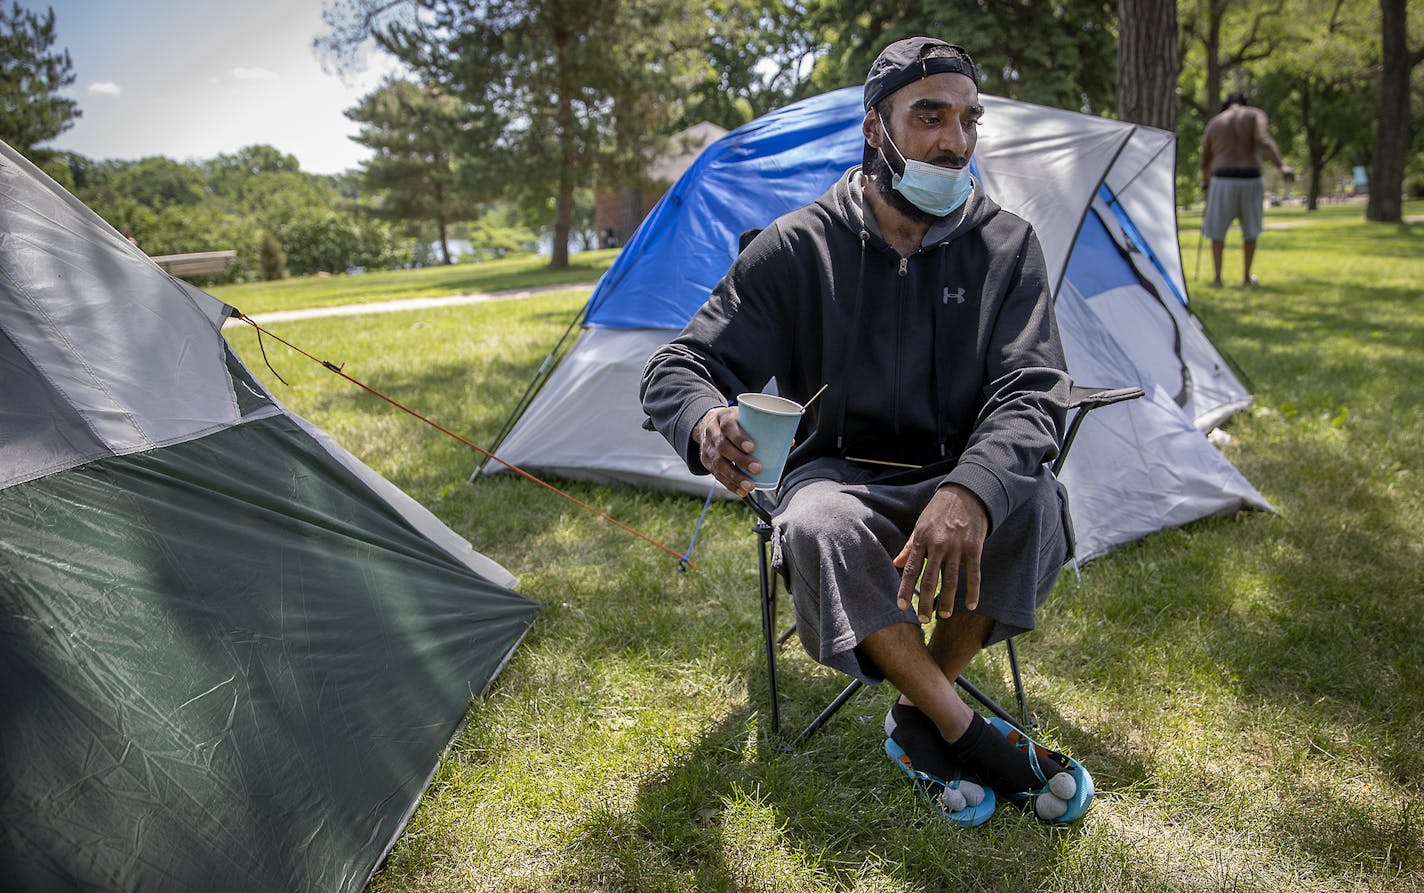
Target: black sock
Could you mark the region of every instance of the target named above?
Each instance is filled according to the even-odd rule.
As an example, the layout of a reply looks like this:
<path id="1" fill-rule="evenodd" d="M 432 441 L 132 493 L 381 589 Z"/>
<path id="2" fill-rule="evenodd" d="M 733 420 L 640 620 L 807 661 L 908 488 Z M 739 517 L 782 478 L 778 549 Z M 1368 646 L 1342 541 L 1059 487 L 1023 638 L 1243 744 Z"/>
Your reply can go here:
<path id="1" fill-rule="evenodd" d="M 949 745 L 950 754 L 968 769 L 974 770 L 983 783 L 1003 793 L 1036 791 L 1042 784 L 1031 768 L 1027 751 L 1017 747 L 997 729 L 986 722 L 979 714 L 975 713 L 967 730 L 959 739 Z M 1039 767 L 1045 780 L 1067 770 L 1060 763 L 1048 756 L 1041 749 L 1037 751 Z"/>
<path id="2" fill-rule="evenodd" d="M 913 768 L 947 782 L 952 780 L 958 767 L 950 753 L 950 746 L 944 739 L 931 719 L 916 706 L 895 702 L 890 711 L 896 726 L 890 736 L 901 748 L 910 760 Z"/>

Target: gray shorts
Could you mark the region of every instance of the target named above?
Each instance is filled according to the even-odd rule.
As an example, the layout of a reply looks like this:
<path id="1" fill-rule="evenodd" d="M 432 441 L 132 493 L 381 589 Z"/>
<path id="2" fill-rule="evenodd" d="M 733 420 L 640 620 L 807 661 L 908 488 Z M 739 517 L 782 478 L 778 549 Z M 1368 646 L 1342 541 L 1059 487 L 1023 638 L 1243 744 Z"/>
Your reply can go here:
<path id="1" fill-rule="evenodd" d="M 915 484 L 885 485 L 871 482 L 879 473 L 840 459 L 826 459 L 809 475 L 800 475 L 774 511 L 773 563 L 789 582 L 799 638 L 811 658 L 850 676 L 875 684 L 884 674 L 857 648 L 870 634 L 898 622 L 918 623 L 915 612 L 897 608 L 899 572 L 890 562 L 907 541 L 920 513 L 938 488 L 939 477 Z M 981 554 L 981 596 L 975 612 L 995 620 L 987 645 L 1034 628 L 1036 611 L 1045 601 L 1062 566 L 1071 554 L 1071 530 L 1063 488 L 1045 467 L 1034 496 L 991 532 Z M 965 611 L 962 579 L 955 601 L 955 612 Z"/>
<path id="2" fill-rule="evenodd" d="M 1263 179 L 1259 177 L 1245 178 L 1214 177 L 1210 181 L 1202 226 L 1203 235 L 1214 241 L 1223 241 L 1233 219 L 1239 219 L 1243 239 L 1256 240 L 1263 229 L 1263 208 L 1264 192 Z"/>

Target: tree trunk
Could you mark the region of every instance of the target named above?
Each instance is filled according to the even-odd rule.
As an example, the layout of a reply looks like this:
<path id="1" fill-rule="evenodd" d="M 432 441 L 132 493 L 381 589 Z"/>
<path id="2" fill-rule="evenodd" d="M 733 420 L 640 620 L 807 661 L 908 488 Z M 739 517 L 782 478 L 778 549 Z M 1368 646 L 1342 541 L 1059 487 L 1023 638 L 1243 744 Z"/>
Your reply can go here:
<path id="1" fill-rule="evenodd" d="M 576 162 L 575 152 L 566 144 L 562 154 L 560 169 L 555 221 L 551 249 L 550 269 L 566 269 L 569 265 L 569 243 L 574 207 L 574 170 Z M 562 98 L 560 115 L 563 115 L 562 106 L 570 103 Z M 572 113 L 570 109 L 569 118 L 572 127 Z"/>
<path id="2" fill-rule="evenodd" d="M 556 202 L 556 215 L 552 237 L 550 269 L 566 269 L 569 265 L 569 238 L 572 225 L 574 198 L 574 177 L 577 160 L 574 145 L 574 118 L 572 102 L 572 85 L 564 52 L 570 37 L 567 32 L 560 30 L 555 33 L 558 73 L 558 95 L 557 126 L 560 144 L 560 164 Z"/>
<path id="3" fill-rule="evenodd" d="M 1177 16 L 1175 0 L 1119 0 L 1119 17 L 1117 109 L 1119 119 L 1172 131 L 1176 130 L 1177 40 Z"/>
<path id="4" fill-rule="evenodd" d="M 443 186 L 438 180 L 434 185 L 437 208 L 437 228 L 443 262 L 447 266 L 453 263 L 448 245 L 447 228 L 448 224 L 444 201 Z"/>
<path id="5" fill-rule="evenodd" d="M 1220 33 L 1225 4 L 1219 0 L 1213 0 L 1209 5 L 1207 33 L 1204 43 L 1206 66 L 1205 89 L 1205 106 L 1207 119 L 1216 114 L 1220 106 L 1221 96 L 1222 66 L 1220 56 Z"/>
<path id="6" fill-rule="evenodd" d="M 1403 187 L 1404 171 L 1410 143 L 1410 109 L 1409 82 L 1412 65 L 1407 40 L 1407 0 L 1380 0 L 1382 36 L 1382 60 L 1376 138 L 1371 168 L 1366 216 L 1368 220 L 1382 222 L 1400 222 L 1402 218 L 1401 198 Z"/>
<path id="7" fill-rule="evenodd" d="M 1309 173 L 1309 182 L 1305 208 L 1309 211 L 1317 211 L 1324 167 L 1323 156 L 1323 148 L 1317 135 L 1311 127 L 1311 122 L 1315 120 L 1311 113 L 1313 96 L 1311 83 L 1308 77 L 1298 81 L 1297 90 L 1300 100 L 1307 154 Z"/>
<path id="8" fill-rule="evenodd" d="M 620 244 L 626 244 L 642 221 L 643 215 L 643 200 L 641 192 L 637 189 L 629 187 L 622 190 L 621 216 L 619 229 L 617 236 Z"/>

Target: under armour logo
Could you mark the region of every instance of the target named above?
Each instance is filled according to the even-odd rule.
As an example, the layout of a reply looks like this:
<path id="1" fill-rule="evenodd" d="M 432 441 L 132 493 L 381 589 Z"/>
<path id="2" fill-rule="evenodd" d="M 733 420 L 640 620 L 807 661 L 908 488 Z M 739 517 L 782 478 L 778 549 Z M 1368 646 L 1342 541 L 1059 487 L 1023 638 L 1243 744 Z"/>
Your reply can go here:
<path id="1" fill-rule="evenodd" d="M 951 292 L 948 286 L 946 286 L 943 293 L 942 302 L 947 305 L 952 298 L 958 304 L 962 304 L 966 301 L 965 294 L 965 287 L 960 287 L 956 292 Z"/>

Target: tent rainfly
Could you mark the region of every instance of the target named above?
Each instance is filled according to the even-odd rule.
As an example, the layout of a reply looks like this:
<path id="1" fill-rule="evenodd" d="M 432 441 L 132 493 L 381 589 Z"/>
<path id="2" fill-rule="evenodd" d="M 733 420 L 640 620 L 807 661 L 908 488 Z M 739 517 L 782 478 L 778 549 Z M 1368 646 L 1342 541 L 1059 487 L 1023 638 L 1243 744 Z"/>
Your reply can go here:
<path id="1" fill-rule="evenodd" d="M 537 605 L 510 589 L 515 579 L 323 433 L 282 407 L 245 369 L 218 330 L 232 308 L 171 276 L 7 146 L 0 142 L 0 711 L 0 890 L 360 891 L 399 834 L 470 704 L 500 670 L 532 622 Z"/>
<path id="2" fill-rule="evenodd" d="M 1144 387 L 1147 398 L 1090 415 L 1064 469 L 1081 559 L 1091 558 L 1153 531 L 1244 508 L 1270 509 L 1265 500 L 1203 435 L 1249 404 L 1250 396 L 1188 307 L 1174 208 L 1175 136 L 1169 132 L 981 94 L 986 111 L 973 164 L 974 173 L 994 200 L 1036 226 L 1055 285 L 1057 314 L 1070 372 L 1079 385 Z M 736 256 L 739 235 L 819 197 L 846 169 L 860 163 L 863 145 L 861 88 L 839 90 L 793 104 L 746 124 L 708 147 L 654 208 L 590 296 L 579 337 L 495 451 L 515 465 L 573 478 L 707 493 L 710 478 L 692 476 L 660 436 L 643 430 L 637 385 L 647 356 L 681 330 Z M 498 473 L 504 466 L 487 462 L 481 473 Z"/>

